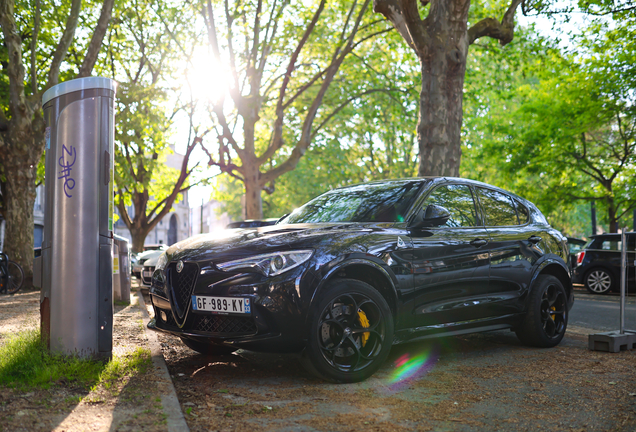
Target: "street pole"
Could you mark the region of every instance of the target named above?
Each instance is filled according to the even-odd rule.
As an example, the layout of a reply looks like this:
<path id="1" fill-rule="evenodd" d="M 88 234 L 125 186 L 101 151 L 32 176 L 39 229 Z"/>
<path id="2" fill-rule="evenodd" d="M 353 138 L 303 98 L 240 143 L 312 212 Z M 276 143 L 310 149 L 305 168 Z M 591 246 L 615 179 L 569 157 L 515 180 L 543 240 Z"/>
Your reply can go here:
<path id="1" fill-rule="evenodd" d="M 621 280 L 620 293 L 621 297 L 620 302 L 620 335 L 625 334 L 625 308 L 626 286 L 627 251 L 627 244 L 626 230 L 624 226 L 621 235 Z"/>
<path id="2" fill-rule="evenodd" d="M 597 233 L 596 214 L 595 203 L 594 199 L 592 202 L 591 200 L 591 215 L 592 231 L 592 235 L 596 235 Z"/>

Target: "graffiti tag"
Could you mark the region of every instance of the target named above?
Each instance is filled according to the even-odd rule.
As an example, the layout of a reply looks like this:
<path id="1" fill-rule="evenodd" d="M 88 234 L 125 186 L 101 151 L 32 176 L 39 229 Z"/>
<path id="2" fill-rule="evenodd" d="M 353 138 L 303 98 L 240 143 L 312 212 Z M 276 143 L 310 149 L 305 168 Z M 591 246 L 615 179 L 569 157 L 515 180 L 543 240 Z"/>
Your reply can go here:
<path id="1" fill-rule="evenodd" d="M 62 143 L 62 156 L 58 159 L 58 164 L 61 169 L 58 179 L 64 179 L 64 183 L 63 188 L 65 194 L 69 199 L 73 196 L 69 193 L 75 186 L 75 180 L 71 176 L 71 170 L 76 160 L 76 149 L 72 146 L 67 147 Z"/>

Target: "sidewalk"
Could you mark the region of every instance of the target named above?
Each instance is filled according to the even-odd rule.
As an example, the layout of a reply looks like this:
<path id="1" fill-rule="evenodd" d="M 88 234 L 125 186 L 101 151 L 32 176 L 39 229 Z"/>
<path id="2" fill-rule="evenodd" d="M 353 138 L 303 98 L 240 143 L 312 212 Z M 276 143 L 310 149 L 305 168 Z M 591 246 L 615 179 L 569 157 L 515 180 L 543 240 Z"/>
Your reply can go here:
<path id="1" fill-rule="evenodd" d="M 165 366 L 160 347 L 153 332 L 148 334 L 145 328 L 148 318 L 136 292 L 132 292 L 130 306 L 115 306 L 113 338 L 113 358 L 119 358 L 141 348 L 152 356 L 153 364 L 144 373 L 128 377 L 115 383 L 109 388 L 97 386 L 89 390 L 72 383 L 57 383 L 48 389 L 32 391 L 26 393 L 0 387 L 0 430 L 9 431 L 185 431 L 187 427 L 178 403 L 172 382 Z M 27 329 L 39 327 L 39 291 L 28 291 L 9 296 L 5 295 L 0 296 L 0 345 L 5 343 L 8 336 Z"/>

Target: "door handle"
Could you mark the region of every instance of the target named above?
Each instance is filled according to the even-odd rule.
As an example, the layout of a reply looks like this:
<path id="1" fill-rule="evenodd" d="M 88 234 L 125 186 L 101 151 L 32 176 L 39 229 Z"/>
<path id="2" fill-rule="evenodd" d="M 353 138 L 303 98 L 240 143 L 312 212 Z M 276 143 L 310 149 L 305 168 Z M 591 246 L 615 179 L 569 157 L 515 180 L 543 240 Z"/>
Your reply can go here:
<path id="1" fill-rule="evenodd" d="M 538 236 L 533 235 L 527 240 L 531 243 L 535 245 L 541 242 L 542 238 Z"/>
<path id="2" fill-rule="evenodd" d="M 487 240 L 483 239 L 476 239 L 472 241 L 471 240 L 470 244 L 476 247 L 480 247 L 485 245 L 489 242 Z"/>

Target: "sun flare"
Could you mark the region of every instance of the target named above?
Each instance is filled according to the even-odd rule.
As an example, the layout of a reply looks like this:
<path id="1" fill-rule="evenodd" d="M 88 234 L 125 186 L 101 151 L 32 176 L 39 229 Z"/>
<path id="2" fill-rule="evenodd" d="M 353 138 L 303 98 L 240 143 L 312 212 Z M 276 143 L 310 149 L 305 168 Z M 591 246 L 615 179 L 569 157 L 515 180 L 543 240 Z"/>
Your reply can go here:
<path id="1" fill-rule="evenodd" d="M 192 57 L 192 62 L 186 67 L 185 76 L 191 96 L 195 99 L 215 102 L 228 93 L 231 81 L 231 72 L 229 66 L 219 62 L 205 49 L 198 49 Z"/>

